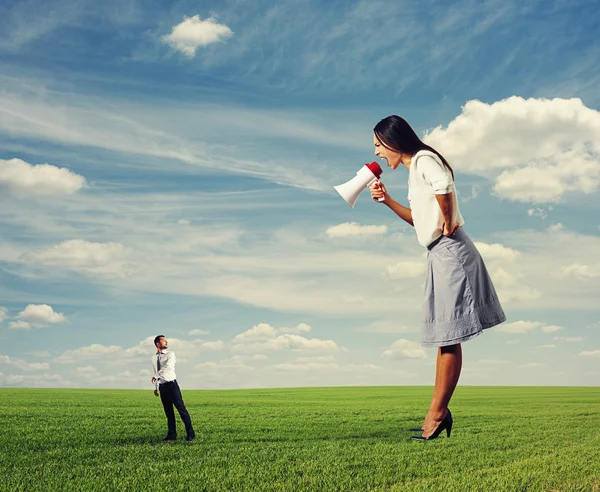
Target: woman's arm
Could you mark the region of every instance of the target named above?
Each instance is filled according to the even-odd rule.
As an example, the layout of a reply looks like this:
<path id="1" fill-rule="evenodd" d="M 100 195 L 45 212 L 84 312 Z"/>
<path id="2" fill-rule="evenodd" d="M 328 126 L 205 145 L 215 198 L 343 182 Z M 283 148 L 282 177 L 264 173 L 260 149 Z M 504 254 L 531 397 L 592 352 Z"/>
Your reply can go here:
<path id="1" fill-rule="evenodd" d="M 402 205 L 391 198 L 387 193 L 385 186 L 381 182 L 377 182 L 369 188 L 371 193 L 372 198 L 376 201 L 383 197 L 383 201 L 378 203 L 383 203 L 389 207 L 394 213 L 409 224 L 414 227 L 411 209 Z"/>
<path id="2" fill-rule="evenodd" d="M 454 208 L 453 193 L 452 192 L 445 194 L 434 194 L 440 208 L 443 219 L 443 226 L 442 233 L 446 236 L 450 236 L 454 234 L 459 225 L 453 221 L 454 213 Z"/>

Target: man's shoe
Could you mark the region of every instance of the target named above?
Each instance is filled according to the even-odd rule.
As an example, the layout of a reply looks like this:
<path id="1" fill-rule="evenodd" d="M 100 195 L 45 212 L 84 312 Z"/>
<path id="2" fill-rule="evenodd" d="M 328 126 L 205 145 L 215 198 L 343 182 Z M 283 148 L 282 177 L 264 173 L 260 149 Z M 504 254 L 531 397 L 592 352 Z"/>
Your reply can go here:
<path id="1" fill-rule="evenodd" d="M 164 438 L 163 437 L 163 441 L 173 441 L 177 439 L 176 436 L 172 436 L 168 435 Z"/>
<path id="2" fill-rule="evenodd" d="M 186 438 L 187 441 L 191 441 L 195 439 L 195 434 L 190 434 L 192 435 L 187 435 Z"/>

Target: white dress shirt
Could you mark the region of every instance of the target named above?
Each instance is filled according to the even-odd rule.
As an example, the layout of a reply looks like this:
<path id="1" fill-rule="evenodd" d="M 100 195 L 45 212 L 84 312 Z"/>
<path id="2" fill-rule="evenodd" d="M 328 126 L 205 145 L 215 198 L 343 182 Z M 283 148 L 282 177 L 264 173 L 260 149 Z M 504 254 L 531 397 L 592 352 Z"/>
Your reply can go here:
<path id="1" fill-rule="evenodd" d="M 453 193 L 454 214 L 453 221 L 463 225 L 464 221 L 459 209 L 458 200 L 455 185 L 450 171 L 435 153 L 425 150 L 416 153 L 412 158 L 409 172 L 408 189 L 408 198 L 414 225 L 419 243 L 426 247 L 442 235 L 442 229 L 444 220 L 435 195 L 439 195 Z"/>
<path id="2" fill-rule="evenodd" d="M 153 362 L 154 376 L 156 379 L 156 385 L 157 389 L 160 384 L 173 381 L 176 379 L 175 368 L 176 357 L 174 352 L 165 350 L 165 351 L 156 353 L 153 357 L 152 362 Z M 160 359 L 160 370 L 158 370 L 158 359 Z"/>

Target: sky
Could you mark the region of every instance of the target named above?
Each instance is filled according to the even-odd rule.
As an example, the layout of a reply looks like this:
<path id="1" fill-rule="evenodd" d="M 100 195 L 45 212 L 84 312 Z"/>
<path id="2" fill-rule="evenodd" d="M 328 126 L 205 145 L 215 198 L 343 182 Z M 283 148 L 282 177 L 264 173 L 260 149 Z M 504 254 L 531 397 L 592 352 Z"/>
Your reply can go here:
<path id="1" fill-rule="evenodd" d="M 351 209 L 333 189 L 374 159 L 372 129 L 379 120 L 391 114 L 402 115 L 425 141 L 441 152 L 454 168 L 464 226 L 486 262 L 508 319 L 463 346 L 464 362 L 460 385 L 598 385 L 600 380 L 600 31 L 600 10 L 594 1 L 433 0 L 261 1 L 0 0 L 0 387 L 154 388 L 150 382 L 154 335 L 165 334 L 177 356 L 177 378 L 184 389 L 210 389 L 358 385 L 433 385 L 436 350 L 420 347 L 420 316 L 427 254 L 411 227 L 364 192 Z M 385 168 L 381 179 L 394 199 L 407 205 L 407 172 Z"/>

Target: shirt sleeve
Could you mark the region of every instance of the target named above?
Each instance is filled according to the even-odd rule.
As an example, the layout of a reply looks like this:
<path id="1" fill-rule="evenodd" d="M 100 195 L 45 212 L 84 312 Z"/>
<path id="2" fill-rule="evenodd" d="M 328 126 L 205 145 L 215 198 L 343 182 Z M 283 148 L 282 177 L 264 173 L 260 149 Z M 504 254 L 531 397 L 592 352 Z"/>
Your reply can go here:
<path id="1" fill-rule="evenodd" d="M 450 173 L 443 164 L 427 154 L 419 158 L 417 162 L 417 169 L 419 173 L 423 178 L 433 189 L 435 194 L 447 194 L 452 192 L 452 178 Z"/>

